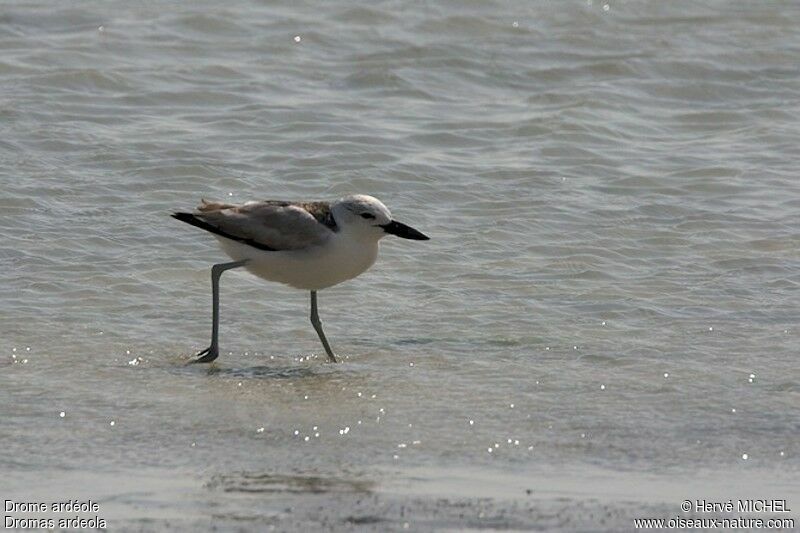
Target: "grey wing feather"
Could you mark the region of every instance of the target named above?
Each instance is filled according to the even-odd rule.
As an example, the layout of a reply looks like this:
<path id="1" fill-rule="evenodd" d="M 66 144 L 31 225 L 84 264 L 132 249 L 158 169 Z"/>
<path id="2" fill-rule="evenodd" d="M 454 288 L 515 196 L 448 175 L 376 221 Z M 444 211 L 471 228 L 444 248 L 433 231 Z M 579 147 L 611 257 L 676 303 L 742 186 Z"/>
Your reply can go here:
<path id="1" fill-rule="evenodd" d="M 243 241 L 250 241 L 276 251 L 301 249 L 320 245 L 327 241 L 333 233 L 332 228 L 322 223 L 301 204 L 279 201 L 249 202 L 240 206 L 229 204 L 210 202 L 204 200 L 194 215 L 224 233 Z"/>

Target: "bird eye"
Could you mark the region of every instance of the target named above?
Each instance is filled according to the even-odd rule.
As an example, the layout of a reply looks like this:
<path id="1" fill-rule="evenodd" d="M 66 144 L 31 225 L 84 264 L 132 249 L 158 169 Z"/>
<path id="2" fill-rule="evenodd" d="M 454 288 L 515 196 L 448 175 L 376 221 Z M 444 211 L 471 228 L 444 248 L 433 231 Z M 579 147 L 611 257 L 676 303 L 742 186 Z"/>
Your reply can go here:
<path id="1" fill-rule="evenodd" d="M 373 214 L 369 213 L 361 213 L 360 216 L 365 219 L 375 219 L 375 217 Z"/>

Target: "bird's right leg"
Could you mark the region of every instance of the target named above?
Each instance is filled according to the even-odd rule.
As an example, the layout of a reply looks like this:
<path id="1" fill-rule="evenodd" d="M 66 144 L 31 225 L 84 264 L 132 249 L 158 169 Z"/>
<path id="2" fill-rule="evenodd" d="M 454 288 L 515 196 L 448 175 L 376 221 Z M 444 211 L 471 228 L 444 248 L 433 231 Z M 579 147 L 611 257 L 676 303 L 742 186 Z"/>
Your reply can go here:
<path id="1" fill-rule="evenodd" d="M 193 363 L 208 363 L 213 361 L 219 356 L 218 343 L 219 319 L 219 280 L 223 272 L 227 270 L 243 266 L 248 260 L 243 260 L 226 263 L 223 263 L 214 265 L 211 270 L 212 290 L 212 328 L 211 343 L 209 347 L 197 353 L 194 359 L 189 362 Z"/>

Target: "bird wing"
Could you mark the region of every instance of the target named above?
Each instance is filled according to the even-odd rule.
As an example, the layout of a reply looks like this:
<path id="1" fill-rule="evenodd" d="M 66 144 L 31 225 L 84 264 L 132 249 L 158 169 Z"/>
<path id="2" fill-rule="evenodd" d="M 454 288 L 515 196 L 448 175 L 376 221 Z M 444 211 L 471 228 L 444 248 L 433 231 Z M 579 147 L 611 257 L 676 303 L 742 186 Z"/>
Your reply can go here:
<path id="1" fill-rule="evenodd" d="M 272 251 L 295 250 L 321 245 L 328 240 L 336 229 L 335 223 L 330 213 L 330 206 L 324 202 L 298 203 L 270 200 L 246 203 L 242 205 L 203 201 L 194 213 L 175 213 L 174 217 L 221 236 L 247 244 L 260 249 Z"/>

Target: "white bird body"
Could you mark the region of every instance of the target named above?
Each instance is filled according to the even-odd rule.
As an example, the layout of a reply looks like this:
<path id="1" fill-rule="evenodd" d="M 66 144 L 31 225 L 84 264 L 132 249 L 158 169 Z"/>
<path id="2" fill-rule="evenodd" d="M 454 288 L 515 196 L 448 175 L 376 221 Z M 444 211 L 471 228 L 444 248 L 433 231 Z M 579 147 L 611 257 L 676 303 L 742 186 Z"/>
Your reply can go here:
<path id="1" fill-rule="evenodd" d="M 224 237 L 216 236 L 223 251 L 235 261 L 247 260 L 244 268 L 260 278 L 289 285 L 295 288 L 309 290 L 321 290 L 353 278 L 368 270 L 376 261 L 379 249 L 379 240 L 358 239 L 355 235 L 346 232 L 341 232 L 333 235 L 322 244 L 302 249 L 279 251 L 264 251 Z"/>

